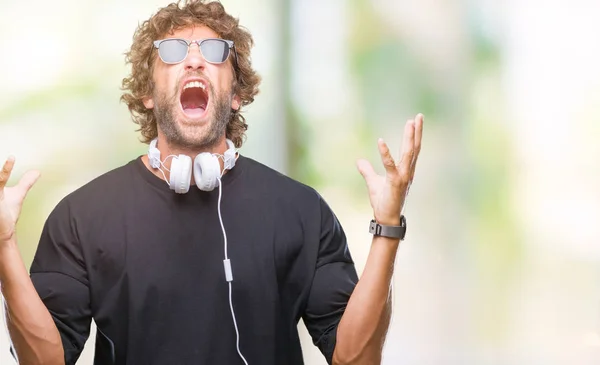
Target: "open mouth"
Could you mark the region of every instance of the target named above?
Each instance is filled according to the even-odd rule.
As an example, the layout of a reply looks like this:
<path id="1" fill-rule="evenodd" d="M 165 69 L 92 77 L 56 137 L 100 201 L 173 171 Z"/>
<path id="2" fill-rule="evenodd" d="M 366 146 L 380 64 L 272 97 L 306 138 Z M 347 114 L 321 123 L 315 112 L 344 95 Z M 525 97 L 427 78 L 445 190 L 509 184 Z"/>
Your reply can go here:
<path id="1" fill-rule="evenodd" d="M 180 100 L 183 111 L 189 117 L 195 118 L 200 117 L 204 114 L 208 106 L 209 96 L 205 84 L 199 81 L 192 81 L 187 83 L 186 83 L 181 93 Z"/>

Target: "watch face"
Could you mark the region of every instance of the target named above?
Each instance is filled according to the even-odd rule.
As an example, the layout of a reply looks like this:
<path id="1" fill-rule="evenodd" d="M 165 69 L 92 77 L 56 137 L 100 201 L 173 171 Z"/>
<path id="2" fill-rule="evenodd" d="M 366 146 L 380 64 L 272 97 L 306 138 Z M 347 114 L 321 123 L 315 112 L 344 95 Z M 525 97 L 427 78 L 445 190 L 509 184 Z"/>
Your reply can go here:
<path id="1" fill-rule="evenodd" d="M 403 227 L 402 230 L 402 234 L 400 238 L 402 240 L 403 240 L 406 234 L 407 226 L 406 219 L 404 215 L 402 215 L 401 218 L 401 227 Z"/>

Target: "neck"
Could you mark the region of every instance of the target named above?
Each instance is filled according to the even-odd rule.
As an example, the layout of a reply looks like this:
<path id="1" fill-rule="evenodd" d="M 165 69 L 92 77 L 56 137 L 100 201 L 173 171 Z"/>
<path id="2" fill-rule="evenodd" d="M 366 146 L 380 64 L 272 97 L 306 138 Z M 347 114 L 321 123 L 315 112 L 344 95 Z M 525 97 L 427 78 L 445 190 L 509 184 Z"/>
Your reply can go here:
<path id="1" fill-rule="evenodd" d="M 189 156 L 193 161 L 196 156 L 201 153 L 206 152 L 221 155 L 223 155 L 228 148 L 225 135 L 222 137 L 217 144 L 209 148 L 183 148 L 169 143 L 164 137 L 162 139 L 159 131 L 157 147 L 160 152 L 161 160 L 166 168 L 162 168 L 164 175 L 157 169 L 152 168 L 149 163 L 147 154 L 143 156 L 142 159 L 147 168 L 156 176 L 162 179 L 166 178 L 169 182 L 171 165 L 172 160 L 181 154 Z M 218 158 L 220 167 L 223 174 L 227 173 L 227 170 L 223 171 L 224 166 L 224 162 L 223 158 Z M 193 173 L 191 184 L 195 184 Z"/>

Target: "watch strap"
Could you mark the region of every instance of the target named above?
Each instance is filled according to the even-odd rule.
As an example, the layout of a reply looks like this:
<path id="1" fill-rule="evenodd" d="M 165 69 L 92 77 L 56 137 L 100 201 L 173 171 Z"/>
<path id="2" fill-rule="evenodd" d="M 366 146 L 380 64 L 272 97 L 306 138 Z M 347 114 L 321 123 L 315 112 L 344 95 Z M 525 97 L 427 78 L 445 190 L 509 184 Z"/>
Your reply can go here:
<path id="1" fill-rule="evenodd" d="M 406 219 L 402 214 L 401 219 L 401 226 L 396 226 L 382 225 L 378 223 L 374 220 L 371 220 L 369 227 L 369 232 L 376 236 L 381 236 L 391 238 L 396 238 L 402 240 L 404 239 L 406 232 Z"/>

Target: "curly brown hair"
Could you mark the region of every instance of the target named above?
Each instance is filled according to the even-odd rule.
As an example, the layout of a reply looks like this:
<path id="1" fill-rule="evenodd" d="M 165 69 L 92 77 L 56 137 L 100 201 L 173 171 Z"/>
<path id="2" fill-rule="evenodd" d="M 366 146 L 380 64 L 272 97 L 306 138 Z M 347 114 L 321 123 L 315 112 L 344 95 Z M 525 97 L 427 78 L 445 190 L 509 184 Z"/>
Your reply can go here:
<path id="1" fill-rule="evenodd" d="M 169 33 L 193 25 L 203 25 L 209 27 L 222 38 L 234 41 L 237 61 L 233 91 L 241 100 L 240 110 L 233 112 L 226 128 L 226 135 L 238 149 L 243 143 L 248 126 L 240 112 L 241 107 L 252 103 L 256 94 L 261 80 L 260 76 L 252 69 L 250 57 L 250 50 L 254 44 L 251 34 L 239 25 L 239 20 L 226 13 L 222 4 L 218 1 L 192 0 L 180 0 L 162 8 L 148 20 L 139 25 L 134 34 L 132 47 L 126 54 L 126 62 L 131 64 L 131 74 L 122 80 L 122 90 L 125 91 L 120 100 L 125 102 L 132 115 L 133 122 L 140 126 L 142 142 L 148 143 L 157 136 L 157 122 L 153 111 L 144 107 L 143 98 L 152 95 L 154 84 L 152 80 L 153 64 L 158 54 L 154 54 L 153 41 L 159 39 Z"/>

